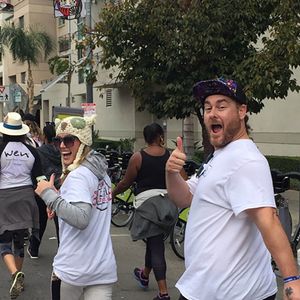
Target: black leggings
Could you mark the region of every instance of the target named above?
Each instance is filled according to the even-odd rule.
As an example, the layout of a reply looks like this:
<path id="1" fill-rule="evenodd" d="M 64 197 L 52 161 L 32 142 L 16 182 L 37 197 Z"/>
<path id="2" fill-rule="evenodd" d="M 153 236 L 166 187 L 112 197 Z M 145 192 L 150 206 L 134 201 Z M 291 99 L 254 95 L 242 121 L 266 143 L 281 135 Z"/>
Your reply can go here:
<path id="1" fill-rule="evenodd" d="M 167 279 L 166 278 L 166 270 L 165 249 L 163 235 L 163 234 L 156 236 L 148 238 L 147 237 L 146 246 L 145 263 L 145 267 L 146 267 L 153 270 L 155 277 L 156 281 L 163 280 Z"/>
<path id="2" fill-rule="evenodd" d="M 38 206 L 39 212 L 39 230 L 38 232 L 39 240 L 35 235 L 31 235 L 30 240 L 30 248 L 35 252 L 38 254 L 38 252 L 44 233 L 46 229 L 48 218 L 47 211 L 47 207 L 43 200 L 39 197 L 40 196 L 35 195 L 35 199 Z M 54 221 L 55 223 L 56 233 L 58 241 L 58 245 L 59 245 L 59 241 L 58 224 L 57 216 L 55 216 Z"/>
<path id="3" fill-rule="evenodd" d="M 275 300 L 276 294 L 273 295 L 265 299 L 262 300 Z M 181 295 L 180 294 L 180 298 L 177 300 L 189 300 L 187 299 Z"/>

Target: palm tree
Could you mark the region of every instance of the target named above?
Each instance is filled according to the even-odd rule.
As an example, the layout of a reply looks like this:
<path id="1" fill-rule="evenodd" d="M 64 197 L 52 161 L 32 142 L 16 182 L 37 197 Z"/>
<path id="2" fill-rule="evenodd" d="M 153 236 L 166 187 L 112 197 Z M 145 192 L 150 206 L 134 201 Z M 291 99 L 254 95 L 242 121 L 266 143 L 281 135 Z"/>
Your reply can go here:
<path id="1" fill-rule="evenodd" d="M 27 105 L 30 113 L 32 113 L 34 108 L 33 102 L 34 94 L 34 83 L 33 79 L 31 66 L 38 64 L 40 58 L 46 59 L 54 49 L 54 43 L 48 33 L 32 28 L 25 30 L 23 28 L 7 25 L 2 27 L 0 32 L 0 36 L 1 52 L 3 53 L 2 46 L 6 46 L 11 53 L 14 59 L 19 61 L 22 63 L 27 63 L 27 87 L 28 101 Z"/>

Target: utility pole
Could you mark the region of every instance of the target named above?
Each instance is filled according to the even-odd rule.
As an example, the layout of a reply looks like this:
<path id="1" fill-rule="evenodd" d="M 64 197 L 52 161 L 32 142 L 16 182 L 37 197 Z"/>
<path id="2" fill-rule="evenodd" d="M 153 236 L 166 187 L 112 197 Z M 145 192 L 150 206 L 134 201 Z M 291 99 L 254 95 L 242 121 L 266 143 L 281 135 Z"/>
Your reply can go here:
<path id="1" fill-rule="evenodd" d="M 91 31 L 92 27 L 91 4 L 92 6 L 91 0 L 86 0 L 85 4 L 86 6 L 86 25 L 89 31 Z M 93 103 L 93 82 L 89 80 L 87 80 L 86 81 L 86 102 L 89 103 Z M 92 49 L 90 45 L 88 45 L 87 50 L 87 59 L 89 63 L 86 66 L 86 67 L 89 73 L 90 72 L 94 71 L 92 69 L 93 67 L 91 62 L 92 60 Z M 88 75 L 87 79 L 90 77 Z"/>

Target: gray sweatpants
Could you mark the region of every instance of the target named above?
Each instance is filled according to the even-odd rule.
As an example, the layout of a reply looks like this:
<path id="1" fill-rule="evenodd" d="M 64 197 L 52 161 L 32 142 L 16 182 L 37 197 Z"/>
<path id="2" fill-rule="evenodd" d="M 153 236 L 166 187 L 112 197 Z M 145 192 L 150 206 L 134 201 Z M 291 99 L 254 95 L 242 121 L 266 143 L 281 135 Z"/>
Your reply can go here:
<path id="1" fill-rule="evenodd" d="M 84 287 L 71 285 L 62 281 L 61 283 L 60 294 L 60 298 L 64 300 L 112 300 L 112 294 L 113 284 L 94 285 L 90 286 L 82 286 Z"/>

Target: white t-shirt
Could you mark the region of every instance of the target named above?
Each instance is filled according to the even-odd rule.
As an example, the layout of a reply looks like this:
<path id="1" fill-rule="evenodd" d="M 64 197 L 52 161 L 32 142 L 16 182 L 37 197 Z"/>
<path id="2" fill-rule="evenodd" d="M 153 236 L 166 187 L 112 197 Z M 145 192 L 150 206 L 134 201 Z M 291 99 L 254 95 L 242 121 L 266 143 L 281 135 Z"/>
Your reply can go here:
<path id="1" fill-rule="evenodd" d="M 84 202 L 92 204 L 93 207 L 90 222 L 86 229 L 80 230 L 68 224 L 61 219 L 59 221 L 60 246 L 54 260 L 53 265 L 55 274 L 63 281 L 73 285 L 82 286 L 100 284 L 109 284 L 117 281 L 117 274 L 115 257 L 113 251 L 110 233 L 111 209 L 111 185 L 110 178 L 106 175 L 103 180 L 99 181 L 95 175 L 87 168 L 83 166 L 80 166 L 69 174 L 61 187 L 60 192 L 62 198 L 69 202 Z"/>
<path id="2" fill-rule="evenodd" d="M 214 156 L 205 166 L 202 174 L 198 179 L 195 175 L 188 182 L 193 197 L 186 230 L 185 247 L 185 262 L 186 270 L 176 285 L 184 297 L 190 300 L 262 300 L 276 293 L 277 289 L 276 281 L 271 265 L 271 258 L 258 229 L 246 214 L 245 210 L 250 208 L 265 207 L 276 207 L 273 192 L 271 175 L 267 161 L 251 140 L 242 139 L 230 143 L 224 148 L 215 151 Z"/>
<path id="3" fill-rule="evenodd" d="M 23 143 L 19 142 L 9 142 L 6 146 L 1 155 L 1 164 L 0 185 L 0 189 L 12 188 L 22 186 L 28 186 L 32 185 L 31 173 L 35 160 L 34 156 L 31 152 Z"/>

